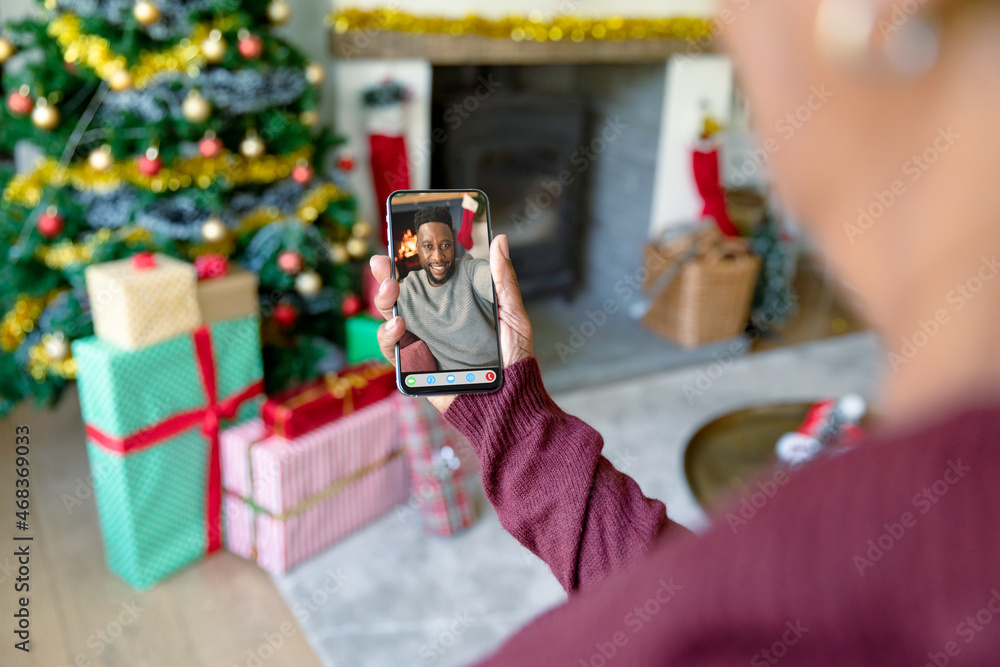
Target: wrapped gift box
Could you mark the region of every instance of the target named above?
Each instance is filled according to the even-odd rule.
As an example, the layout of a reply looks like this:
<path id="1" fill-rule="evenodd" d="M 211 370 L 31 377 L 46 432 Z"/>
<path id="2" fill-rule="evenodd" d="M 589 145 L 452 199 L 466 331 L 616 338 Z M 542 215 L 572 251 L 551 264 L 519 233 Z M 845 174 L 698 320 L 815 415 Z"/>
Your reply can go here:
<path id="1" fill-rule="evenodd" d="M 381 400 L 393 393 L 396 389 L 394 368 L 390 365 L 369 363 L 346 369 L 338 374 L 330 374 L 319 380 L 303 387 L 279 394 L 264 403 L 261 414 L 267 433 L 291 440 Z"/>
<path id="2" fill-rule="evenodd" d="M 238 266 L 232 266 L 226 275 L 200 279 L 197 284 L 197 303 L 204 323 L 211 323 L 253 315 L 259 312 L 258 280 L 257 275 Z"/>
<path id="3" fill-rule="evenodd" d="M 140 253 L 132 258 L 93 265 L 86 268 L 85 277 L 96 337 L 127 350 L 136 350 L 192 331 L 202 323 L 196 295 L 196 271 L 193 265 L 159 254 Z"/>
<path id="4" fill-rule="evenodd" d="M 263 390 L 258 317 L 248 317 L 202 327 L 189 334 L 134 351 L 124 350 L 94 336 L 73 342 L 82 412 L 86 427 L 88 454 L 95 487 L 95 495 L 108 568 L 136 588 L 144 590 L 220 547 L 221 482 L 218 451 L 219 423 L 238 422 L 256 416 Z"/>
<path id="5" fill-rule="evenodd" d="M 257 419 L 223 431 L 221 440 L 226 549 L 255 562 L 271 573 L 283 573 L 322 551 L 340 539 L 377 518 L 405 500 L 410 490 L 406 460 L 399 445 L 394 402 L 389 398 L 345 418 L 312 431 L 290 442 L 267 434 L 263 423 Z"/>
<path id="6" fill-rule="evenodd" d="M 453 536 L 471 526 L 476 521 L 480 468 L 478 459 L 465 438 L 446 422 L 441 414 L 424 398 L 397 397 L 400 438 L 406 451 L 411 471 L 411 484 L 425 531 L 429 534 L 439 536 Z"/>
<path id="7" fill-rule="evenodd" d="M 381 317 L 375 318 L 368 314 L 360 314 L 347 319 L 346 326 L 346 338 L 347 360 L 349 364 L 357 364 L 365 361 L 374 360 L 385 361 L 377 340 L 377 330 L 384 321 Z"/>

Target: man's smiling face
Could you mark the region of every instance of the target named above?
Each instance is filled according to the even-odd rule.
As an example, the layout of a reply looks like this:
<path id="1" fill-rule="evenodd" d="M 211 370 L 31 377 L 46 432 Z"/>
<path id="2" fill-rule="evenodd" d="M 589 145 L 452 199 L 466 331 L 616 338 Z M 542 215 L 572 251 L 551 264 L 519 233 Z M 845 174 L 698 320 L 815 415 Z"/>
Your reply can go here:
<path id="1" fill-rule="evenodd" d="M 417 248 L 420 265 L 426 272 L 429 282 L 435 286 L 444 285 L 452 276 L 455 269 L 455 241 L 453 228 L 445 223 L 435 222 L 421 224 L 417 233 Z"/>

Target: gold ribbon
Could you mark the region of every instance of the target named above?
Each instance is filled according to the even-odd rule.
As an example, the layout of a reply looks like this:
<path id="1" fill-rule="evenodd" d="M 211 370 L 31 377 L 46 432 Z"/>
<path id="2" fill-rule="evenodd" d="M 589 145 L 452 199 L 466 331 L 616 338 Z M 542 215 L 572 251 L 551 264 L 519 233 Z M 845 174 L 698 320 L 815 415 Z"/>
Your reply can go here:
<path id="1" fill-rule="evenodd" d="M 247 449 L 248 467 L 250 482 L 250 492 L 249 497 L 245 498 L 230 490 L 224 489 L 227 494 L 240 500 L 252 510 L 253 514 L 251 524 L 251 557 L 256 563 L 258 556 L 257 544 L 256 521 L 257 515 L 262 514 L 279 521 L 285 521 L 310 509 L 318 504 L 342 491 L 347 487 L 374 471 L 387 465 L 403 454 L 403 449 L 396 449 L 380 459 L 364 466 L 346 476 L 341 478 L 325 489 L 305 499 L 292 508 L 282 513 L 275 514 L 257 505 L 253 500 L 254 480 L 252 458 L 252 449 L 264 440 L 259 440 L 250 444 Z"/>
<path id="2" fill-rule="evenodd" d="M 368 366 L 353 372 L 342 375 L 336 373 L 328 374 L 323 377 L 323 384 L 291 398 L 285 402 L 274 412 L 274 432 L 281 437 L 285 437 L 285 427 L 294 410 L 304 406 L 326 396 L 331 395 L 344 401 L 343 416 L 351 415 L 354 411 L 353 394 L 354 389 L 361 390 L 368 386 L 370 381 L 394 372 L 391 366 L 379 364 Z"/>

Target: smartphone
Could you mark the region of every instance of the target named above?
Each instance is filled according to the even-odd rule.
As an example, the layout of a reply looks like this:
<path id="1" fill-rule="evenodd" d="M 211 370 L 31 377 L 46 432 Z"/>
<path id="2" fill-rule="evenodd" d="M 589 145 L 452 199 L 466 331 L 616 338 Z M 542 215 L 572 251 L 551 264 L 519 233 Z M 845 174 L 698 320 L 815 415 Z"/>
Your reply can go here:
<path id="1" fill-rule="evenodd" d="M 421 396 L 493 392 L 503 384 L 497 302 L 489 261 L 489 245 L 492 240 L 488 197 L 480 190 L 465 190 L 410 190 L 393 192 L 387 200 L 388 245 L 393 264 L 393 277 L 399 282 L 400 293 L 392 314 L 403 317 L 406 332 L 395 350 L 397 387 L 407 396 Z"/>

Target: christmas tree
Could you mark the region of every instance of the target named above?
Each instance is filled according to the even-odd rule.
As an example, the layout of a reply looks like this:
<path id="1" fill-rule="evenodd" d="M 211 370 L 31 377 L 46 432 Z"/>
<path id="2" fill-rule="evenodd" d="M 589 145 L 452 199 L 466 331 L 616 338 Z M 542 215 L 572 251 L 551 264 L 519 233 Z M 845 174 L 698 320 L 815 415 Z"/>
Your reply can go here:
<path id="1" fill-rule="evenodd" d="M 361 271 L 369 252 L 370 225 L 357 221 L 354 199 L 341 187 L 352 164 L 346 155 L 330 166 L 339 139 L 320 125 L 316 107 L 324 69 L 270 31 L 287 20 L 291 9 L 285 0 L 44 0 L 38 17 L 8 24 L 0 34 L 2 104 L 0 108 L 0 153 L 38 154 L 18 171 L 0 165 L 0 300 L 0 416 L 27 396 L 54 404 L 75 372 L 69 341 L 93 333 L 83 276 L 86 266 L 151 250 L 178 257 L 215 271 L 233 261 L 259 274 L 266 377 L 269 392 L 314 376 L 337 359 L 336 345 L 343 345 L 343 319 L 359 311 Z"/>

